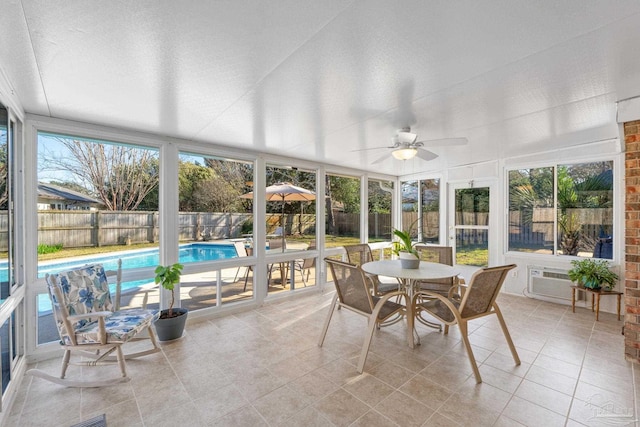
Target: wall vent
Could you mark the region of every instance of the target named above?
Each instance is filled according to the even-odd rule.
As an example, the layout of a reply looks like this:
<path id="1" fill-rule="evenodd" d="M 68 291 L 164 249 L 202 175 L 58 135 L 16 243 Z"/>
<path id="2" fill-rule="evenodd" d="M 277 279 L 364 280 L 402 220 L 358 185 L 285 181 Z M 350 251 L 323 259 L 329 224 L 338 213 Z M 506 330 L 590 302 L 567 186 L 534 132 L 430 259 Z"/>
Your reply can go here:
<path id="1" fill-rule="evenodd" d="M 534 266 L 528 266 L 528 294 L 554 298 L 564 299 L 570 301 L 572 292 L 570 287 L 572 283 L 568 276 L 566 269 L 551 268 Z M 576 300 L 584 299 L 583 292 L 576 292 Z"/>

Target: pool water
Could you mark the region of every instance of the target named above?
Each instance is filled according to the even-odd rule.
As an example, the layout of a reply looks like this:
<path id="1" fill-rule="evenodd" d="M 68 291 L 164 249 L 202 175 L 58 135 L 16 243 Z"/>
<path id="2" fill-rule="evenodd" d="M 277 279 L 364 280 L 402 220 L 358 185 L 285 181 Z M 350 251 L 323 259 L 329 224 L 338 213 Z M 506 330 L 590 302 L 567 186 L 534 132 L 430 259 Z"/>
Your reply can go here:
<path id="1" fill-rule="evenodd" d="M 122 259 L 122 270 L 157 266 L 159 262 L 159 248 L 126 253 L 113 253 L 108 255 L 86 258 L 81 260 L 60 262 L 39 266 L 38 271 L 38 277 L 44 277 L 47 273 L 51 274 L 80 267 L 85 265 L 98 263 L 102 264 L 105 270 L 116 270 L 118 259 Z M 179 263 L 185 263 L 199 262 L 233 258 L 237 257 L 237 253 L 233 244 L 192 244 L 180 245 L 179 252 Z M 51 311 L 51 306 L 48 294 L 38 294 L 38 313 L 42 315 Z M 123 293 L 133 290 L 145 284 L 151 283 L 149 279 L 121 283 L 121 289 Z M 115 284 L 111 284 L 110 288 L 112 296 L 115 295 Z M 4 272 L 6 276 L 6 266 Z"/>
<path id="2" fill-rule="evenodd" d="M 160 263 L 159 258 L 159 248 L 123 254 L 115 253 L 109 255 L 90 258 L 84 258 L 81 260 L 62 262 L 39 266 L 38 271 L 38 277 L 43 277 L 48 273 L 56 273 L 61 271 L 75 268 L 90 264 L 98 263 L 102 264 L 105 270 L 116 270 L 118 259 L 122 259 L 122 269 L 130 269 L 156 266 Z M 179 247 L 179 263 L 185 263 L 198 262 L 232 258 L 237 257 L 235 247 L 231 244 L 186 244 Z"/>

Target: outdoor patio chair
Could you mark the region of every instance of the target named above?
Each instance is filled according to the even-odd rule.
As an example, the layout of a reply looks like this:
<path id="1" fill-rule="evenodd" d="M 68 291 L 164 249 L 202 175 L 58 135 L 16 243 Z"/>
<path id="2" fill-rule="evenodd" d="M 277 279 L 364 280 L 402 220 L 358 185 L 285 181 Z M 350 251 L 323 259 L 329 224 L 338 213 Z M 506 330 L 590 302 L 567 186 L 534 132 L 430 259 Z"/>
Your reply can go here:
<path id="1" fill-rule="evenodd" d="M 353 245 L 346 245 L 344 246 L 347 256 L 348 262 L 353 265 L 360 266 L 365 263 L 370 262 L 374 260 L 370 246 L 367 244 L 357 244 Z M 389 292 L 397 291 L 399 284 L 397 280 L 389 280 L 382 281 L 379 276 L 365 273 L 367 279 L 373 291 L 374 295 L 383 295 Z"/>
<path id="2" fill-rule="evenodd" d="M 105 271 L 101 264 L 94 264 L 59 273 L 45 276 L 53 310 L 53 314 L 60 336 L 60 344 L 64 350 L 61 374 L 59 378 L 37 369 L 28 370 L 29 374 L 69 387 L 100 387 L 128 381 L 125 360 L 154 353 L 159 351 L 153 330 L 150 326 L 159 316 L 159 310 L 136 309 L 115 310 L 115 304 L 112 300 Z M 65 379 L 67 369 L 70 364 L 84 366 L 96 366 L 117 363 L 119 365 L 121 376 L 103 380 L 75 380 Z M 122 350 L 124 343 L 149 339 L 152 348 L 125 355 Z M 77 362 L 70 361 L 73 350 L 82 354 L 82 360 Z M 147 331 L 147 336 L 142 336 L 143 331 Z M 111 356 L 115 352 L 116 357 Z"/>
<path id="3" fill-rule="evenodd" d="M 250 249 L 252 253 L 253 248 L 246 248 L 244 241 L 237 241 L 233 243 L 238 257 L 246 257 L 251 255 Z M 253 272 L 253 268 L 249 265 L 250 266 L 238 267 L 234 280 L 234 284 L 237 279 L 241 268 L 246 268 L 244 279 L 244 283 L 243 292 L 247 291 L 246 290 L 250 271 Z"/>
<path id="4" fill-rule="evenodd" d="M 448 326 L 458 324 L 467 354 L 477 382 L 483 382 L 468 338 L 468 321 L 493 314 L 497 316 L 503 333 L 505 337 L 516 365 L 520 365 L 520 360 L 500 310 L 496 302 L 497 297 L 509 270 L 516 268 L 515 264 L 484 268 L 474 273 L 468 285 L 461 286 L 461 296 L 446 297 L 437 293 L 425 291 L 421 291 L 415 294 L 412 300 L 412 304 L 416 317 L 424 311 L 445 324 L 444 334 L 448 333 Z M 409 329 L 413 328 L 413 318 L 409 317 Z"/>
<path id="5" fill-rule="evenodd" d="M 406 293 L 402 291 L 391 292 L 381 297 L 376 296 L 371 294 L 364 272 L 357 266 L 325 257 L 325 261 L 331 270 L 336 292 L 329 310 L 318 344 L 321 348 L 325 339 L 330 321 L 335 310 L 342 307 L 367 318 L 367 330 L 357 366 L 357 372 L 362 374 L 375 329 L 382 323 L 395 316 L 400 320 L 406 311 L 405 307 L 408 302 Z M 398 296 L 399 302 L 389 300 Z M 404 297 L 404 304 L 399 303 Z"/>
<path id="6" fill-rule="evenodd" d="M 418 245 L 415 245 L 415 249 L 418 251 L 420 260 L 453 266 L 453 252 L 452 247 L 448 246 Z M 421 290 L 429 291 L 438 293 L 442 295 L 448 296 L 450 290 L 463 279 L 458 276 L 441 279 L 434 279 L 427 281 L 418 281 L 417 284 Z"/>
<path id="7" fill-rule="evenodd" d="M 296 270 L 300 272 L 305 288 L 307 285 L 307 281 L 309 280 L 309 276 L 312 268 L 314 268 L 316 264 L 316 257 L 306 258 L 294 261 L 294 275 Z M 312 241 L 307 248 L 307 250 L 315 250 L 316 246 L 315 241 Z M 304 277 L 306 272 L 306 278 Z"/>

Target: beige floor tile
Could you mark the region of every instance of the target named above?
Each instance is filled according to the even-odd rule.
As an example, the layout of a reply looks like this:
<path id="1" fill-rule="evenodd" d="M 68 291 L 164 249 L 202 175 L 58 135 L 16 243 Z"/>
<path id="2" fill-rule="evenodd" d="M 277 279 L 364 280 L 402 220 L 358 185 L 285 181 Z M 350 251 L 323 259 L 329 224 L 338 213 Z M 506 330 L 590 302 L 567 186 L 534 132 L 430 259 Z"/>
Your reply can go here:
<path id="1" fill-rule="evenodd" d="M 128 401 L 133 401 L 135 404 L 135 397 L 132 388 L 129 383 L 124 383 L 113 386 L 100 388 L 85 388 L 81 389 L 81 414 L 83 417 L 88 413 L 95 413 L 114 405 Z"/>
<path id="2" fill-rule="evenodd" d="M 335 425 L 322 415 L 319 411 L 314 408 L 309 406 L 298 412 L 277 425 L 279 427 L 298 427 L 302 426 L 309 427 L 332 427 Z M 236 426 L 241 425 L 241 424 L 236 424 Z M 243 424 L 248 426 L 249 424 Z"/>
<path id="3" fill-rule="evenodd" d="M 476 426 L 492 426 L 496 421 L 500 415 L 500 411 L 495 410 L 485 406 L 475 399 L 471 398 L 467 395 L 455 393 L 436 411 L 441 415 L 454 421 L 463 426 L 473 427 Z"/>
<path id="4" fill-rule="evenodd" d="M 524 380 L 517 390 L 515 396 L 536 404 L 564 416 L 567 416 L 571 405 L 571 396 L 556 391 L 544 386 L 528 380 Z"/>
<path id="5" fill-rule="evenodd" d="M 577 383 L 577 378 L 574 378 L 566 376 L 548 369 L 537 366 L 532 366 L 524 377 L 526 379 L 545 386 L 552 389 L 571 396 L 574 394 Z"/>
<path id="6" fill-rule="evenodd" d="M 500 412 L 504 409 L 512 395 L 512 394 L 490 384 L 485 382 L 477 384 L 474 377 L 470 377 L 466 382 L 461 385 L 452 397 L 459 396 L 466 397 L 468 401 L 472 401 L 478 405 L 492 410 L 493 411 Z"/>
<path id="7" fill-rule="evenodd" d="M 166 426 L 167 427 L 178 425 L 187 422 L 191 426 L 196 427 L 203 426 L 205 421 L 201 419 L 194 403 L 189 401 L 178 405 L 166 405 L 167 401 L 156 410 L 143 415 L 143 421 L 144 425 L 148 425 L 162 427 Z"/>
<path id="8" fill-rule="evenodd" d="M 355 396 L 360 400 L 372 407 L 390 395 L 395 389 L 375 377 L 365 372 L 361 375 L 347 383 L 342 388 Z"/>
<path id="9" fill-rule="evenodd" d="M 541 354 L 535 361 L 533 365 L 547 369 L 555 373 L 561 374 L 573 378 L 579 378 L 580 366 L 581 360 L 576 363 L 571 363 Z"/>
<path id="10" fill-rule="evenodd" d="M 161 345 L 162 352 L 127 362 L 131 381 L 112 387 L 81 390 L 61 387 L 38 378 L 25 376 L 5 424 L 19 426 L 68 426 L 90 416 L 106 412 L 110 425 L 140 426 L 177 424 L 228 426 L 421 426 L 499 426 L 598 425 L 596 414 L 632 412 L 638 405 L 634 383 L 640 396 L 640 367 L 624 359 L 621 323 L 608 313 L 598 323 L 589 309 L 579 308 L 575 314 L 566 306 L 510 295 L 498 297 L 523 364 L 516 367 L 496 318 L 488 317 L 470 323 L 470 339 L 484 382 L 476 384 L 458 328 L 451 328 L 449 335 L 418 325 L 422 344 L 410 349 L 406 342 L 406 323 L 402 322 L 376 331 L 364 373 L 358 375 L 356 366 L 366 328 L 366 319 L 348 312 L 336 312 L 323 347 L 316 346 L 332 294 L 307 294 L 292 300 L 269 301 L 258 309 L 191 323 L 183 339 Z M 101 369 L 71 367 L 70 376 L 99 378 Z M 60 358 L 30 364 L 58 376 Z"/>
<path id="11" fill-rule="evenodd" d="M 479 369 L 483 383 L 489 384 L 509 393 L 513 393 L 515 391 L 522 381 L 522 377 L 493 367 L 485 364 L 479 366 Z M 471 376 L 466 382 L 475 382 L 475 376 Z"/>
<path id="12" fill-rule="evenodd" d="M 244 397 L 242 393 L 235 385 L 232 384 L 227 386 L 216 389 L 212 389 L 208 394 L 193 401 L 196 406 L 196 410 L 203 420 L 217 419 L 225 415 L 249 404 L 248 400 Z"/>
<path id="13" fill-rule="evenodd" d="M 460 424 L 436 412 L 423 424 L 423 427 L 456 427 L 460 425 Z"/>
<path id="14" fill-rule="evenodd" d="M 453 393 L 453 391 L 443 386 L 436 383 L 421 375 L 417 375 L 398 389 L 404 393 L 434 410 L 437 410 Z"/>
<path id="15" fill-rule="evenodd" d="M 501 415 L 498 419 L 494 425 L 494 427 L 525 427 L 528 425 L 520 423 L 514 420 L 503 415 Z"/>
<path id="16" fill-rule="evenodd" d="M 324 365 L 317 370 L 320 373 L 333 382 L 341 386 L 347 383 L 353 379 L 359 376 L 356 365 L 353 364 L 344 359 L 337 359 Z"/>
<path id="17" fill-rule="evenodd" d="M 203 420 L 204 425 L 208 426 L 223 427 L 238 427 L 242 426 L 261 427 L 267 427 L 268 425 L 264 419 L 260 415 L 252 406 L 248 405 L 237 409 L 219 418 L 213 419 L 207 419 Z"/>
<path id="18" fill-rule="evenodd" d="M 401 392 L 395 392 L 376 405 L 374 409 L 401 426 L 420 426 L 436 411 Z"/>
<path id="19" fill-rule="evenodd" d="M 351 424 L 350 427 L 389 427 L 400 426 L 388 418 L 378 412 L 374 410 L 371 410 Z"/>
<path id="20" fill-rule="evenodd" d="M 404 384 L 410 379 L 416 375 L 415 373 L 392 362 L 388 361 L 367 370 L 368 373 L 374 376 L 392 387 L 397 388 Z"/>
<path id="21" fill-rule="evenodd" d="M 283 386 L 261 397 L 253 402 L 253 406 L 270 425 L 277 425 L 281 423 L 306 407 L 312 402 L 308 399 L 300 395 L 294 390 L 286 386 Z"/>
<path id="22" fill-rule="evenodd" d="M 558 414 L 552 411 L 525 400 L 514 396 L 505 409 L 503 415 L 525 425 L 534 426 L 554 427 L 556 426 L 560 427 L 564 426 L 566 417 Z"/>
<path id="23" fill-rule="evenodd" d="M 287 385 L 301 396 L 306 398 L 312 401 L 316 401 L 334 392 L 341 387 L 328 379 L 316 370 L 294 380 Z"/>
<path id="24" fill-rule="evenodd" d="M 370 410 L 370 407 L 356 398 L 345 390 L 340 389 L 335 392 L 323 398 L 313 406 L 317 411 L 334 424 L 340 426 L 345 426 L 349 425 Z"/>
<path id="25" fill-rule="evenodd" d="M 466 356 L 463 358 L 458 357 L 454 358 L 450 358 L 449 356 L 441 356 L 443 357 L 420 372 L 421 375 L 449 389 L 454 390 L 458 388 L 463 383 L 473 374 L 472 369 Z"/>

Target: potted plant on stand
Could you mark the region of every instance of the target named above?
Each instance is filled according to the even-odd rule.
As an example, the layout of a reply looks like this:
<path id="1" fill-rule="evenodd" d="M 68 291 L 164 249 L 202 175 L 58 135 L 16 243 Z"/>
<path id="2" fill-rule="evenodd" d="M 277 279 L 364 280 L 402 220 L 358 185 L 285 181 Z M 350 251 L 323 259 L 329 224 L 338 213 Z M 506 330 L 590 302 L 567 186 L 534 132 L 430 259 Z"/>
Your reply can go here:
<path id="1" fill-rule="evenodd" d="M 155 283 L 160 285 L 165 289 L 171 291 L 171 299 L 168 309 L 163 309 L 158 320 L 154 323 L 159 341 L 167 341 L 176 339 L 182 336 L 187 317 L 187 308 L 173 308 L 175 300 L 174 291 L 175 285 L 179 283 L 183 265 L 179 263 L 167 266 L 158 266 L 155 270 Z"/>
<path id="2" fill-rule="evenodd" d="M 402 268 L 417 269 L 420 263 L 419 255 L 412 242 L 410 232 L 394 229 L 393 234 L 400 240 L 392 242 L 392 253 L 399 256 Z"/>
<path id="3" fill-rule="evenodd" d="M 569 278 L 580 286 L 591 289 L 596 289 L 612 290 L 616 285 L 618 278 L 617 274 L 610 270 L 608 261 L 601 259 L 586 258 L 581 260 L 575 260 L 571 261 L 572 267 L 568 272 Z"/>

